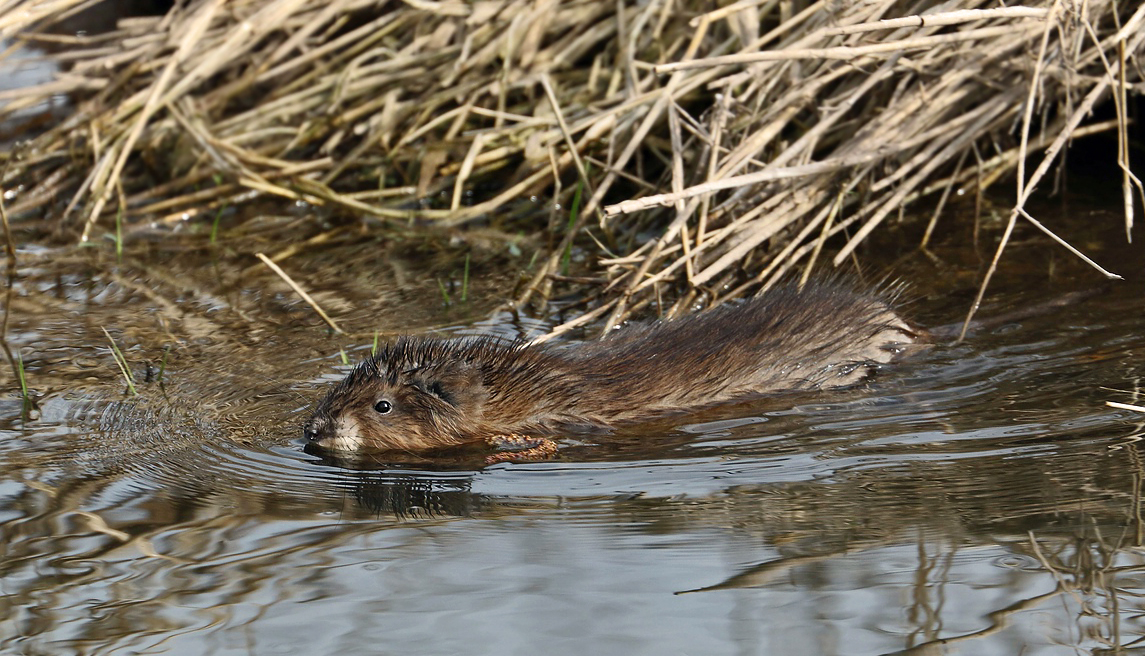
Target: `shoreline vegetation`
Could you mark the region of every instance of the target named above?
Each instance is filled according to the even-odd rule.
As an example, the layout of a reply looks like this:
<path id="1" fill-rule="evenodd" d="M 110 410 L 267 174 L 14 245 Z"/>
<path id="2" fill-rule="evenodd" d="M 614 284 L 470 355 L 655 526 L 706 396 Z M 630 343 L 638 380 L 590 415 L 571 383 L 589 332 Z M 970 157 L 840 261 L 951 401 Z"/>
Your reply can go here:
<path id="1" fill-rule="evenodd" d="M 309 204 L 335 219 L 291 222 L 276 237 L 283 247 L 268 258 L 279 263 L 302 250 L 362 234 L 363 219 L 373 231 L 465 231 L 480 224 L 508 234 L 532 233 L 549 245 L 534 261 L 514 305 L 545 301 L 559 284 L 587 284 L 591 308 L 551 334 L 600 321 L 606 330 L 655 302 L 664 316 L 756 292 L 795 270 L 828 270 L 850 258 L 863 239 L 919 198 L 934 204 L 923 247 L 955 188 L 978 194 L 1000 181 L 1017 180 L 1017 202 L 979 294 L 978 302 L 1017 221 L 1030 222 L 1069 249 L 1068 236 L 1054 234 L 1024 209 L 1035 188 L 1049 185 L 1070 139 L 1106 131 L 1117 133 L 1127 236 L 1143 186 L 1129 169 L 1129 97 L 1145 90 L 1140 57 L 1145 50 L 1145 6 L 1109 2 L 1032 2 L 1008 7 L 968 0 L 947 2 L 741 0 L 720 8 L 686 0 L 482 0 L 475 2 L 411 0 L 188 0 L 159 16 L 122 18 L 111 32 L 62 36 L 51 27 L 93 3 L 80 0 L 11 0 L 0 7 L 0 34 L 15 47 L 38 46 L 61 66 L 55 81 L 0 93 L 0 119 L 13 126 L 64 93 L 71 103 L 44 129 L 0 154 L 6 226 L 45 222 L 51 233 L 82 241 L 150 226 L 203 221 L 214 237 L 223 214 L 232 223 L 257 214 L 241 209 L 273 197 Z M 527 224 L 513 207 L 532 195 L 564 208 L 539 225 L 534 211 Z M 589 276 L 567 276 L 567 254 L 574 241 L 590 251 Z M 1096 121 L 1092 109 L 1111 100 L 1115 119 Z"/>

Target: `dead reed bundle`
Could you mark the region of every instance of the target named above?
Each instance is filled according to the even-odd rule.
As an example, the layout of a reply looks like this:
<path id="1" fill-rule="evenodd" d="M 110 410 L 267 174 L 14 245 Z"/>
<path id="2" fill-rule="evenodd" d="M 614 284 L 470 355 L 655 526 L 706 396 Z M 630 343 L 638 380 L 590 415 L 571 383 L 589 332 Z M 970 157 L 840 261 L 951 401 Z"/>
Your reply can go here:
<path id="1" fill-rule="evenodd" d="M 218 210 L 270 194 L 404 225 L 450 228 L 495 215 L 517 198 L 549 191 L 565 205 L 578 189 L 586 194 L 576 222 L 536 272 L 520 303 L 549 288 L 569 243 L 584 232 L 593 233 L 607 277 L 599 305 L 574 323 L 609 316 L 609 326 L 670 290 L 682 293 L 670 313 L 704 298 L 719 301 L 771 283 L 798 264 L 809 273 L 830 236 L 848 235 L 831 258 L 838 265 L 888 216 L 924 194 L 941 194 L 940 209 L 954 185 L 973 181 L 979 191 L 1016 167 L 1020 186 L 1010 225 L 1026 215 L 1022 206 L 1070 137 L 1125 124 L 1125 96 L 1143 87 L 1135 61 L 1145 39 L 1145 7 L 1108 0 L 1037 2 L 1011 8 L 980 0 L 943 2 L 742 0 L 716 10 L 699 1 L 491 0 L 470 3 L 421 0 L 192 0 L 159 17 L 124 19 L 113 33 L 62 38 L 40 28 L 84 5 L 84 0 L 9 0 L 0 5 L 0 34 L 31 42 L 67 43 L 54 57 L 67 65 L 55 82 L 0 94 L 3 118 L 65 92 L 76 100 L 70 115 L 17 151 L 5 154 L 3 186 L 25 188 L 9 211 L 29 216 L 55 198 L 69 199 L 47 214 L 75 226 L 84 240 L 118 213 L 128 226 L 211 216 Z M 1112 94 L 1119 121 L 1079 128 L 1094 104 Z M 1134 185 L 1122 136 L 1126 222 L 1132 223 Z M 467 206 L 464 191 L 497 180 L 497 191 Z M 1026 155 L 1040 148 L 1046 155 L 1032 175 L 1024 171 Z M 426 196 L 450 198 L 438 208 L 418 203 Z M 633 193 L 648 195 L 603 206 Z"/>

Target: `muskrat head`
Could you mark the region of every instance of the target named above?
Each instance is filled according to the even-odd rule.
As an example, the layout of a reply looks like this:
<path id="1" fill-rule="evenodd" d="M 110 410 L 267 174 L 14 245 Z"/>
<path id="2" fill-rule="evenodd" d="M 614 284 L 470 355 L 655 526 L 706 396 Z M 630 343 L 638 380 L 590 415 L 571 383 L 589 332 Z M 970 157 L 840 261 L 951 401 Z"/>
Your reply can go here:
<path id="1" fill-rule="evenodd" d="M 474 437 L 468 428 L 480 419 L 486 396 L 480 371 L 473 364 L 457 359 L 426 363 L 394 356 L 398 348 L 406 345 L 399 344 L 362 363 L 321 401 L 303 430 L 309 444 L 325 450 L 351 452 L 400 450 L 405 451 L 420 451 L 454 446 L 473 441 Z"/>

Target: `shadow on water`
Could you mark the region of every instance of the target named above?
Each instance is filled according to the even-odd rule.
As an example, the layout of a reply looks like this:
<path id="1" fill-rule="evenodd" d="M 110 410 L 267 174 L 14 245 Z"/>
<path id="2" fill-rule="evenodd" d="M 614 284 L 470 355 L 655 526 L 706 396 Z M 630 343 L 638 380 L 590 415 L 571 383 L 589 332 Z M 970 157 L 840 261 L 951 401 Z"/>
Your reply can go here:
<path id="1" fill-rule="evenodd" d="M 407 277 L 396 253 L 379 269 L 376 243 L 291 258 L 292 271 L 350 331 L 348 338 L 329 335 L 280 281 L 238 258 L 148 250 L 117 264 L 99 252 L 22 252 L 8 341 L 22 354 L 41 412 L 35 421 L 22 421 L 17 395 L 0 401 L 0 650 L 12 653 L 150 651 L 177 653 L 272 653 L 292 649 L 370 653 L 384 649 L 417 651 L 432 634 L 435 652 L 537 653 L 792 653 L 1050 653 L 1139 647 L 1145 572 L 1141 500 L 1143 418 L 1103 405 L 1106 399 L 1133 402 L 1142 375 L 1145 329 L 1137 281 L 1076 306 L 983 331 L 962 344 L 940 344 L 850 390 L 785 395 L 598 436 L 568 437 L 556 461 L 486 466 L 469 456 L 431 462 L 342 462 L 305 453 L 299 429 L 316 398 L 346 370 L 339 351 L 352 360 L 369 352 L 375 331 L 530 334 L 545 322 L 492 315 L 503 278 L 476 275 L 473 305 L 443 310 L 434 276 Z M 910 309 L 934 324 L 958 320 L 966 304 L 919 289 Z M 139 396 L 126 397 L 102 328 L 117 341 L 137 375 Z M 1037 291 L 1001 293 L 999 313 L 1046 297 Z"/>

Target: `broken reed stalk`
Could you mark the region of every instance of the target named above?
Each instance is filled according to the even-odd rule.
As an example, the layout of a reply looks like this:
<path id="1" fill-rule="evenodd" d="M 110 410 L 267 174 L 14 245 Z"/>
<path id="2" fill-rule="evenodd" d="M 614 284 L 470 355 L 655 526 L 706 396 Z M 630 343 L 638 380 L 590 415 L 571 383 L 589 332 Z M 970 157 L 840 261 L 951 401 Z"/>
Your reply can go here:
<path id="1" fill-rule="evenodd" d="M 327 314 L 311 296 L 300 286 L 279 266 L 264 254 L 260 252 L 254 255 L 277 275 L 315 311 L 319 316 L 330 328 L 336 334 L 343 334 L 344 332 L 333 319 L 328 316 Z"/>
<path id="2" fill-rule="evenodd" d="M 766 287 L 793 268 L 841 264 L 885 219 L 924 195 L 979 181 L 978 193 L 1041 147 L 1049 150 L 1029 180 L 1022 170 L 1010 227 L 1068 138 L 1086 131 L 1069 99 L 1084 96 L 1086 109 L 1110 95 L 1117 105 L 1127 229 L 1132 225 L 1133 194 L 1145 196 L 1128 166 L 1126 97 L 1140 80 L 1143 8 L 1110 0 L 1040 0 L 1005 8 L 985 0 L 802 2 L 741 2 L 711 11 L 698 0 L 428 2 L 386 3 L 379 0 L 235 0 L 192 0 L 159 17 L 123 19 L 112 33 L 65 38 L 69 48 L 52 55 L 70 67 L 49 84 L 0 93 L 0 119 L 64 93 L 73 97 L 72 113 L 30 142 L 20 159 L 7 152 L 3 188 L 25 187 L 8 210 L 18 221 L 47 214 L 88 238 L 122 212 L 125 228 L 189 220 L 212 222 L 220 209 L 274 196 L 401 228 L 456 229 L 474 221 L 504 221 L 516 199 L 554 189 L 561 204 L 577 187 L 588 193 L 572 232 L 552 235 L 552 246 L 518 302 L 547 291 L 574 236 L 601 254 L 598 264 L 608 281 L 598 292 L 609 327 L 673 289 L 681 298 L 713 300 Z M 78 0 L 14 0 L 0 18 L 0 34 L 31 42 L 62 41 L 39 28 L 78 6 Z M 274 255 L 277 261 L 330 236 L 314 226 Z M 469 206 L 461 201 L 473 187 L 491 190 Z M 560 227 L 538 212 L 538 231 Z M 440 193 L 450 200 L 438 205 L 421 202 Z M 986 144 L 1004 151 L 978 157 Z"/>

